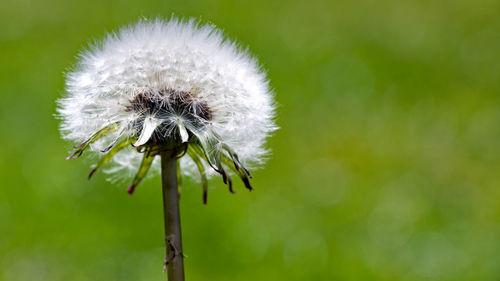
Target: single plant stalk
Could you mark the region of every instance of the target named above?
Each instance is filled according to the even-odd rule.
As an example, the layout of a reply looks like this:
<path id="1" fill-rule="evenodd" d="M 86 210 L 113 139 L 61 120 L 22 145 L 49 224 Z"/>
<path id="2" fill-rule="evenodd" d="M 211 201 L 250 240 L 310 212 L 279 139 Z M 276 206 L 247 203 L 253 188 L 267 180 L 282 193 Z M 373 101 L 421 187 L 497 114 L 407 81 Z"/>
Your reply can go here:
<path id="1" fill-rule="evenodd" d="M 165 264 L 167 272 L 168 281 L 184 281 L 184 271 L 182 245 L 181 226 L 180 222 L 179 199 L 177 176 L 177 159 L 174 154 L 173 156 L 171 151 L 161 152 L 161 166 L 164 216 L 166 249 Z"/>

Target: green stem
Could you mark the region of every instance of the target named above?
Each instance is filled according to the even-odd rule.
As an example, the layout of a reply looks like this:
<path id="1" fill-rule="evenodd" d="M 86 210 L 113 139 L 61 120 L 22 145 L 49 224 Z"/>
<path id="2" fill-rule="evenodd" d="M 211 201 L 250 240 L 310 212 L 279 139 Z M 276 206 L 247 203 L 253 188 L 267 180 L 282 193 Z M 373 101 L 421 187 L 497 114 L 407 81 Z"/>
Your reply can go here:
<path id="1" fill-rule="evenodd" d="M 184 270 L 183 261 L 182 242 L 179 205 L 179 198 L 177 178 L 177 160 L 171 152 L 166 151 L 161 153 L 161 165 L 162 181 L 163 203 L 165 230 L 166 253 L 165 262 L 167 271 L 168 281 L 184 281 Z"/>

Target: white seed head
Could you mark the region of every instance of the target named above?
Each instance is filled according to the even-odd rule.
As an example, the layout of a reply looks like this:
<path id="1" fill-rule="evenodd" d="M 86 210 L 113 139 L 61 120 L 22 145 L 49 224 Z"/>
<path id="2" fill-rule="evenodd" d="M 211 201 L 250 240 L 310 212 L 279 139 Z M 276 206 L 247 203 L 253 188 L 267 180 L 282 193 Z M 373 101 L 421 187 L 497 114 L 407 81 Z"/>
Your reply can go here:
<path id="1" fill-rule="evenodd" d="M 125 141 L 136 146 L 125 145 L 110 159 L 113 163 L 107 171 L 113 174 L 115 178 L 127 177 L 137 172 L 144 154 L 138 152 L 140 147 L 152 148 L 150 152 L 154 154 L 153 146 L 174 141 L 176 145 L 196 142 L 208 155 L 202 165 L 208 170 L 218 161 L 210 161 L 213 154 L 222 153 L 230 158 L 234 155 L 239 157 L 239 163 L 252 166 L 261 163 L 267 152 L 264 146 L 265 140 L 271 132 L 275 130 L 273 97 L 266 76 L 255 59 L 233 42 L 224 39 L 222 32 L 211 25 L 200 25 L 193 20 L 185 21 L 173 18 L 169 20 L 141 21 L 135 25 L 122 28 L 116 33 L 108 35 L 104 41 L 83 52 L 77 65 L 67 76 L 66 87 L 66 96 L 58 101 L 58 113 L 62 120 L 61 129 L 64 138 L 79 143 L 88 147 L 95 151 L 108 150 Z M 183 157 L 181 163 L 182 172 L 190 174 L 198 168 L 190 157 Z M 156 170 L 160 167 L 157 160 L 152 165 Z"/>

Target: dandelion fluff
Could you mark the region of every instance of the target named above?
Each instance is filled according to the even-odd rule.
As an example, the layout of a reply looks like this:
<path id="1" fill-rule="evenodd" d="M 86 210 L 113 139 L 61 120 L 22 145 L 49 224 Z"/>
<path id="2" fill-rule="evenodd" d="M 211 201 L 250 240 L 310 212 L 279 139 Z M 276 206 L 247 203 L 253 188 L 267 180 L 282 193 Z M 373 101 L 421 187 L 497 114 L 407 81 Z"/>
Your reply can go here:
<path id="1" fill-rule="evenodd" d="M 224 38 L 220 30 L 211 25 L 201 25 L 192 20 L 184 21 L 175 18 L 169 20 L 141 21 L 135 25 L 122 28 L 116 33 L 108 35 L 101 44 L 96 44 L 82 53 L 74 70 L 67 74 L 65 97 L 59 100 L 58 115 L 62 119 L 61 131 L 64 138 L 79 144 L 70 158 L 77 158 L 88 148 L 103 157 L 89 176 L 104 164 L 113 178 L 122 178 L 135 175 L 135 185 L 142 179 L 141 172 L 152 166 L 153 170 L 159 169 L 159 162 L 152 159 L 160 150 L 174 150 L 181 159 L 181 171 L 189 176 L 199 172 L 204 176 L 218 172 L 227 183 L 228 174 L 238 175 L 247 184 L 249 173 L 245 167 L 253 167 L 263 162 L 263 158 L 267 152 L 264 146 L 266 138 L 275 129 L 273 96 L 266 77 L 256 60 L 234 43 Z"/>

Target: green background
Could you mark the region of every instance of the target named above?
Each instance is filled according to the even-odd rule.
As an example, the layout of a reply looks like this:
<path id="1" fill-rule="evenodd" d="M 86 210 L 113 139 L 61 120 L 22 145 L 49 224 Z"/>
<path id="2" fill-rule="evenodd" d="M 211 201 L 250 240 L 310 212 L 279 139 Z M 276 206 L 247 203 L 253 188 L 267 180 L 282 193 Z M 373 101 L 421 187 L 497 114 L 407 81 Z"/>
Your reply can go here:
<path id="1" fill-rule="evenodd" d="M 281 128 L 268 142 L 274 154 L 263 169 L 253 172 L 255 191 L 248 193 L 238 181 L 236 195 L 231 195 L 219 179 L 210 181 L 209 205 L 202 205 L 200 185 L 185 178 L 181 206 L 187 280 L 500 280 L 500 96 L 500 3 L 496 1 L 263 1 L 124 1 L 0 0 L 0 279 L 8 281 L 27 280 L 162 280 L 163 242 L 160 179 L 147 180 L 131 197 L 125 191 L 126 187 L 109 184 L 102 173 L 89 182 L 86 178 L 91 162 L 87 160 L 64 161 L 71 146 L 59 138 L 54 101 L 64 93 L 64 72 L 75 63 L 78 52 L 91 41 L 102 38 L 106 32 L 144 17 L 193 16 L 214 23 L 256 55 L 268 72 L 279 105 L 277 123 Z"/>

